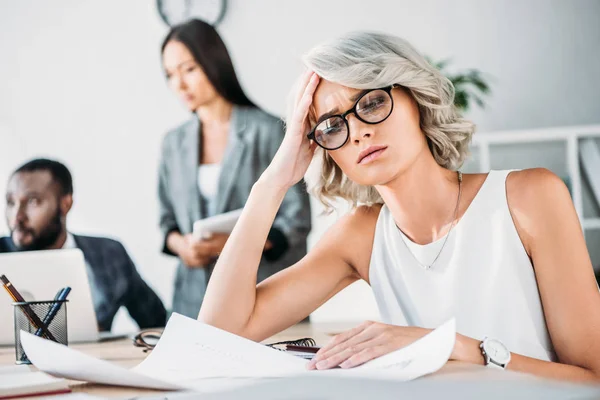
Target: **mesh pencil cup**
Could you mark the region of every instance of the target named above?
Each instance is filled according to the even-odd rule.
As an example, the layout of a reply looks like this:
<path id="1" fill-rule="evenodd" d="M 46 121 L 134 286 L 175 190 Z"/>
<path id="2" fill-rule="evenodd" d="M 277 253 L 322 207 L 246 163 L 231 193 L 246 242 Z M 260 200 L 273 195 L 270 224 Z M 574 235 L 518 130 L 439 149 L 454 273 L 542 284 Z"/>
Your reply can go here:
<path id="1" fill-rule="evenodd" d="M 22 346 L 20 334 L 21 330 L 44 338 L 53 340 L 61 344 L 68 345 L 67 322 L 67 304 L 68 300 L 53 300 L 49 301 L 14 302 L 14 327 L 16 364 L 31 364 L 24 351 Z M 38 326 L 35 322 L 36 317 L 43 325 L 43 327 Z"/>

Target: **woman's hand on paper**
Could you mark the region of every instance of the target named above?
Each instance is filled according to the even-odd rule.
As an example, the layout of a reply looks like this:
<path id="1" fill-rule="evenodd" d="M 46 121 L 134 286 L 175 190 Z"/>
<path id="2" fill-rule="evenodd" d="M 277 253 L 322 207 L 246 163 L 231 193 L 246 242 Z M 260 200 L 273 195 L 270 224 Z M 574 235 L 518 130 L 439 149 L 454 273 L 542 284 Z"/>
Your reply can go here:
<path id="1" fill-rule="evenodd" d="M 325 346 L 320 349 L 312 360 L 308 363 L 307 368 L 312 370 L 317 369 L 329 369 L 339 366 L 343 368 L 352 368 L 411 344 L 431 331 L 430 329 L 390 325 L 377 322 L 368 321 L 348 331 L 337 335 Z"/>
<path id="2" fill-rule="evenodd" d="M 307 138 L 310 128 L 308 117 L 309 109 L 312 103 L 314 94 L 319 82 L 318 74 L 308 70 L 299 82 L 298 89 L 296 94 L 294 111 L 291 120 L 287 122 L 287 129 L 284 139 L 271 163 L 262 175 L 260 180 L 270 185 L 286 190 L 301 180 L 306 172 L 314 154 L 316 144 Z"/>

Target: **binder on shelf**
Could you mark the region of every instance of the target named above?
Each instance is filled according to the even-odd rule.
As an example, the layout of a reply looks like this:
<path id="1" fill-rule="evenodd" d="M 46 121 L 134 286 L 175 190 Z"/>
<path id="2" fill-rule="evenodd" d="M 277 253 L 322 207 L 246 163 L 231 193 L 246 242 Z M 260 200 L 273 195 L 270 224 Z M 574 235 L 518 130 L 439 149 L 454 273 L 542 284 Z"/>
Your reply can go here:
<path id="1" fill-rule="evenodd" d="M 600 149 L 599 149 L 595 139 L 591 138 L 581 139 L 579 146 L 579 152 L 582 169 L 590 187 L 597 205 L 600 207 Z"/>

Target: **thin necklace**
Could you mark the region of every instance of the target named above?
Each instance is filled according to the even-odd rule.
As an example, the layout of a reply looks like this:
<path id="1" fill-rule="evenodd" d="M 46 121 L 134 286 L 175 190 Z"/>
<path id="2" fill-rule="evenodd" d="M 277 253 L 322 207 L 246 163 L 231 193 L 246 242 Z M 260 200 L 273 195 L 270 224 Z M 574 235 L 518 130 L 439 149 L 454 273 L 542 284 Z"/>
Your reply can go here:
<path id="1" fill-rule="evenodd" d="M 433 266 L 440 256 L 453 229 L 456 224 L 460 202 L 461 195 L 462 189 L 462 172 L 457 171 L 459 189 L 458 194 L 457 201 L 454 213 L 454 217 L 451 226 L 439 251 L 433 261 L 429 265 L 425 265 L 420 262 L 413 252 L 409 247 L 401 233 L 400 237 L 402 242 L 411 255 L 414 260 L 424 269 L 429 270 Z M 400 228 L 396 227 L 400 230 L 401 232 Z"/>

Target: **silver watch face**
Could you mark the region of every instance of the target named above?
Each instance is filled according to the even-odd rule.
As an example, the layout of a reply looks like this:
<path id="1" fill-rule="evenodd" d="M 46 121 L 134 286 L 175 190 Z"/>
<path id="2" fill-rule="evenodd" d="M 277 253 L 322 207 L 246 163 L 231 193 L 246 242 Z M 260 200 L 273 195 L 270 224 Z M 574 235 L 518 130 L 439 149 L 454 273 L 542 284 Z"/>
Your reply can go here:
<path id="1" fill-rule="evenodd" d="M 500 365 L 506 365 L 510 360 L 510 353 L 506 346 L 499 341 L 494 339 L 486 339 L 483 343 L 483 349 L 493 362 Z"/>

